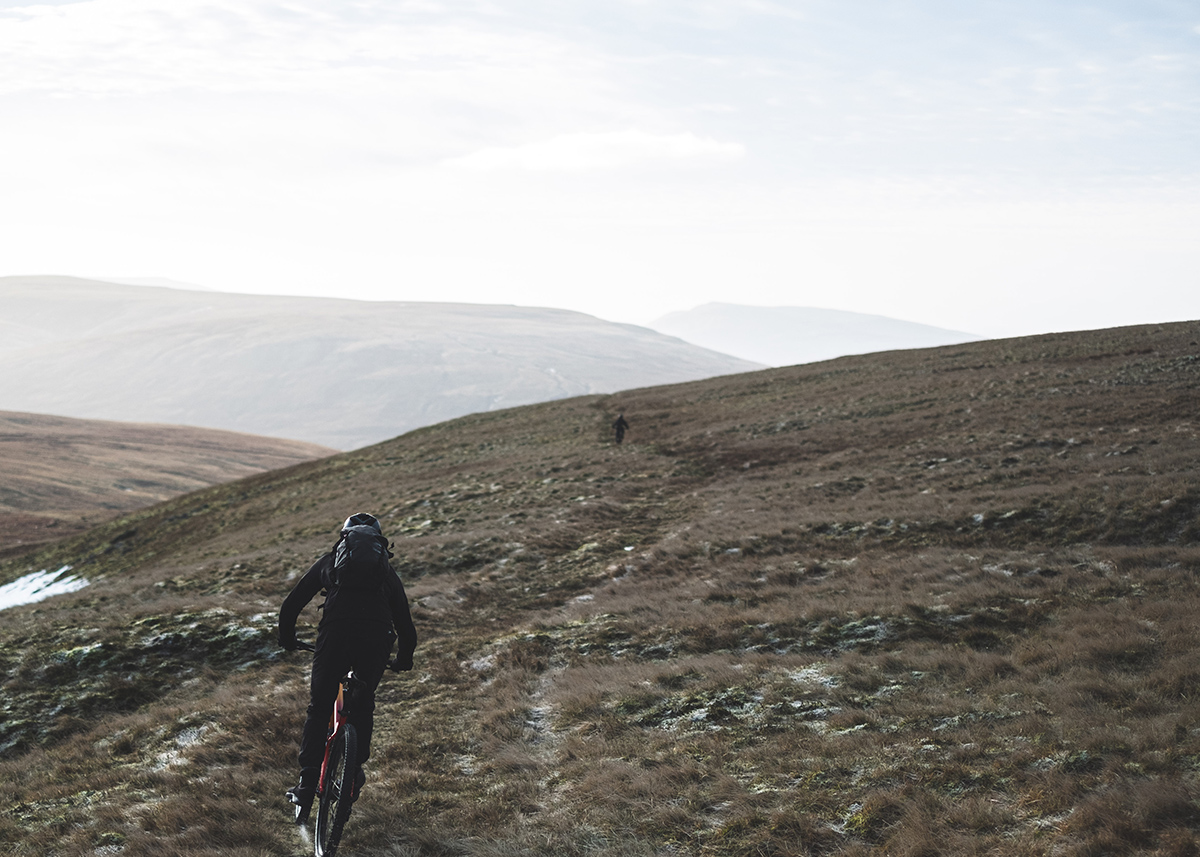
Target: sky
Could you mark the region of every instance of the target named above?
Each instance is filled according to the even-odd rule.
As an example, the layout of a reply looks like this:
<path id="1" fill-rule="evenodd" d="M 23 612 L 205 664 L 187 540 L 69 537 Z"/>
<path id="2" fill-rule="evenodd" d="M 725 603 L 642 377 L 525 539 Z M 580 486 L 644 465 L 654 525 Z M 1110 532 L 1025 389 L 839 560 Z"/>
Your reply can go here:
<path id="1" fill-rule="evenodd" d="M 1191 0 L 959 0 L 91 0 L 37 4 L 0 0 L 0 275 L 59 274 L 104 278 L 162 277 L 224 291 L 564 307 L 637 325 L 711 301 L 767 306 L 811 306 L 880 314 L 992 337 L 1200 318 L 1200 5 Z"/>

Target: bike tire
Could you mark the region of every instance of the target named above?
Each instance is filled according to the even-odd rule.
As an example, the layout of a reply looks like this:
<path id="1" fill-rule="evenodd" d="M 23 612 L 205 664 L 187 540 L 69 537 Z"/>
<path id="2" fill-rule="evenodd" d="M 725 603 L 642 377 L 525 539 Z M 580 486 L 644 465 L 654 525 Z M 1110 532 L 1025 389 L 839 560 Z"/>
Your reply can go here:
<path id="1" fill-rule="evenodd" d="M 350 814 L 353 797 L 352 793 L 357 771 L 357 743 L 355 729 L 348 722 L 343 727 L 332 748 L 327 782 L 321 792 L 315 831 L 315 857 L 334 857 L 346 822 Z"/>

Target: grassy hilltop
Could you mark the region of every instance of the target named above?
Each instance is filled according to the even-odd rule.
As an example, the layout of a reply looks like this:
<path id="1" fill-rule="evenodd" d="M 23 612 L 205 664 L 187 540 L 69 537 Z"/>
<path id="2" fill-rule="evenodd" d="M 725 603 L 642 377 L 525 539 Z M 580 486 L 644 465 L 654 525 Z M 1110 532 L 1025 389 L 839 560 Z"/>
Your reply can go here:
<path id="1" fill-rule="evenodd" d="M 0 557 L 26 551 L 36 545 L 76 535 L 99 523 L 180 494 L 265 471 L 334 454 L 337 450 L 314 444 L 205 428 L 75 419 L 57 416 L 0 411 Z"/>
<path id="2" fill-rule="evenodd" d="M 274 613 L 297 575 L 331 542 L 341 518 L 359 509 L 377 512 L 393 539 L 422 639 L 412 674 L 386 676 L 380 688 L 376 752 L 343 846 L 356 855 L 1004 855 L 1197 854 L 1200 849 L 1200 482 L 1200 322 L 1046 336 L 859 357 L 465 417 L 354 452 L 200 491 L 0 564 L 0 581 L 68 564 L 92 581 L 87 589 L 3 613 L 0 779 L 7 783 L 0 838 L 17 855 L 298 855 L 306 852 L 280 795 L 292 781 L 306 691 L 305 659 L 274 650 Z M 613 446 L 608 426 L 621 410 L 633 426 L 623 447 Z"/>

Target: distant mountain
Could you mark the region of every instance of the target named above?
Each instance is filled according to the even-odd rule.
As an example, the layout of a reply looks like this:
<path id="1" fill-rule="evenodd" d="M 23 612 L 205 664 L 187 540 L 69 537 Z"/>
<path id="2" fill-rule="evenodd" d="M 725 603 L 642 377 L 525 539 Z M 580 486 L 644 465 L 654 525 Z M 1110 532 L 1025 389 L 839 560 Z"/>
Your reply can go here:
<path id="1" fill-rule="evenodd" d="M 554 309 L 441 303 L 381 303 L 333 299 L 259 296 L 125 285 L 63 277 L 0 277 L 0 408 L 78 417 L 212 427 L 308 441 L 341 449 L 356 448 L 456 416 L 573 396 L 699 379 L 761 368 L 758 364 L 698 347 L 641 327 L 606 322 L 583 314 Z"/>
<path id="2" fill-rule="evenodd" d="M 957 344 L 983 339 L 973 334 L 874 315 L 845 311 L 804 307 L 759 307 L 720 303 L 709 303 L 688 311 L 670 313 L 650 323 L 652 329 L 703 347 L 772 366 L 782 366 L 814 362 L 853 354 Z"/>
<path id="3" fill-rule="evenodd" d="M 100 278 L 103 282 L 139 286 L 147 286 L 209 292 L 217 291 L 204 286 L 160 277 L 106 277 Z"/>
<path id="4" fill-rule="evenodd" d="M 313 444 L 218 430 L 177 426 L 98 421 L 0 411 L 0 555 L 23 547 L 71 535 L 102 521 L 191 491 L 334 454 L 335 450 Z"/>

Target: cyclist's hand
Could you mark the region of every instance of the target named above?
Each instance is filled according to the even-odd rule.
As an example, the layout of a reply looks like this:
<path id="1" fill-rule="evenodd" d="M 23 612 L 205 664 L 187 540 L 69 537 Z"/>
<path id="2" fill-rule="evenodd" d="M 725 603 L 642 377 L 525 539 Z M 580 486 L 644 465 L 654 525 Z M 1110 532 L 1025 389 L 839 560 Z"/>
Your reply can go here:
<path id="1" fill-rule="evenodd" d="M 298 642 L 294 636 L 290 639 L 280 639 L 280 646 L 287 651 L 295 651 L 298 647 Z"/>
<path id="2" fill-rule="evenodd" d="M 400 672 L 405 671 L 411 671 L 413 664 L 412 659 L 402 660 L 399 658 L 395 658 L 389 664 L 389 668 L 394 671 Z"/>

